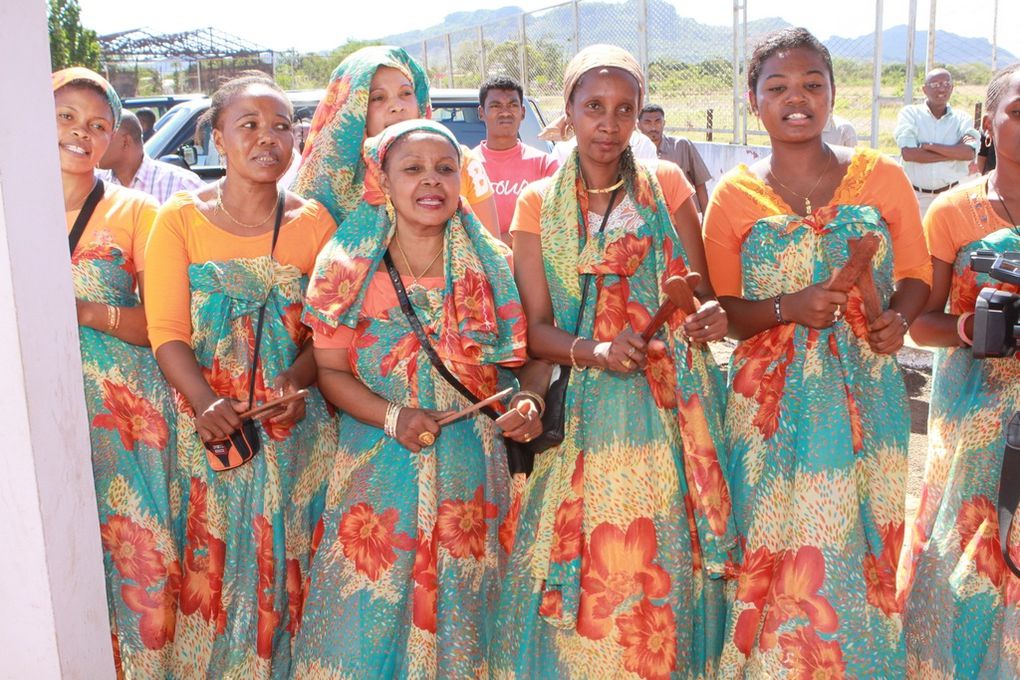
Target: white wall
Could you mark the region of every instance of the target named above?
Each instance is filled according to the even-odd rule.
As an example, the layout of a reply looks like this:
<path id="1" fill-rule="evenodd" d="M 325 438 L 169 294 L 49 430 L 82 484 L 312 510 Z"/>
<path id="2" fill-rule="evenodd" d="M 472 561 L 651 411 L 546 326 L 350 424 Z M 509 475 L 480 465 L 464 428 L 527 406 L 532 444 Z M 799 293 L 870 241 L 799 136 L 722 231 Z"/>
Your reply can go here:
<path id="1" fill-rule="evenodd" d="M 65 223 L 55 141 L 45 2 L 4 2 L 0 4 L 0 90 L 4 93 L 5 119 L 0 132 L 0 443 L 0 678 L 59 678 L 92 680 L 113 677 L 111 642 L 107 617 L 98 526 L 91 467 Z"/>
<path id="2" fill-rule="evenodd" d="M 767 146 L 739 145 L 721 143 L 693 141 L 694 145 L 702 157 L 712 175 L 712 179 L 707 183 L 706 188 L 710 196 L 715 185 L 724 174 L 741 163 L 749 165 L 761 158 L 771 153 L 771 148 Z"/>

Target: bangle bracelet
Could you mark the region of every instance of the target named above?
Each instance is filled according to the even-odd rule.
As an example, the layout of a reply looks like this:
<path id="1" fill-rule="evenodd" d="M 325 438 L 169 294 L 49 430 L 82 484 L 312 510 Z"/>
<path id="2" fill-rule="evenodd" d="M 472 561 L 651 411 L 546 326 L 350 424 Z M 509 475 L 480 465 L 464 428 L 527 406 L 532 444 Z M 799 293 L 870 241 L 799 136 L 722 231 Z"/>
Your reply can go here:
<path id="1" fill-rule="evenodd" d="M 114 320 L 112 330 L 116 330 L 119 328 L 121 316 L 121 312 L 120 307 L 115 306 L 111 308 L 114 310 Z"/>
<path id="2" fill-rule="evenodd" d="M 967 337 L 965 327 L 966 322 L 970 317 L 974 316 L 974 312 L 966 312 L 959 315 L 957 323 L 957 334 L 962 343 L 966 346 L 973 346 L 973 339 Z"/>
<path id="3" fill-rule="evenodd" d="M 586 367 L 581 366 L 577 364 L 575 356 L 575 351 L 576 345 L 583 339 L 579 336 L 575 338 L 570 347 L 569 354 L 571 362 L 571 365 L 574 370 L 583 371 Z"/>
<path id="4" fill-rule="evenodd" d="M 388 402 L 387 411 L 384 420 L 384 434 L 392 438 L 396 438 L 396 428 L 400 412 L 403 410 L 403 407 L 393 402 Z"/>
<path id="5" fill-rule="evenodd" d="M 114 329 L 114 307 L 110 305 L 106 305 L 107 327 L 108 332 Z"/>
<path id="6" fill-rule="evenodd" d="M 533 391 L 525 390 L 520 390 L 515 396 L 515 398 L 520 397 L 529 399 L 535 402 L 538 409 L 538 417 L 541 418 L 545 410 L 545 403 L 543 398 Z"/>
<path id="7" fill-rule="evenodd" d="M 781 298 L 784 296 L 781 294 L 776 296 L 773 300 L 774 312 L 776 323 L 782 325 L 788 322 L 783 318 L 781 310 Z"/>

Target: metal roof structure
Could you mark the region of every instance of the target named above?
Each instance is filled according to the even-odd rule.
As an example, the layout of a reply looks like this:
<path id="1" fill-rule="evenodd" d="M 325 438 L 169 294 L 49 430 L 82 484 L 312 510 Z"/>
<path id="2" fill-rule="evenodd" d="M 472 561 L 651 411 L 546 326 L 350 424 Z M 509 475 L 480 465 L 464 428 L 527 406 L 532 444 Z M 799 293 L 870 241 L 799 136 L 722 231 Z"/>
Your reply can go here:
<path id="1" fill-rule="evenodd" d="M 233 58 L 259 58 L 264 54 L 274 52 L 269 48 L 260 46 L 210 27 L 176 33 L 156 35 L 142 29 L 135 29 L 98 37 L 103 59 L 107 63 L 158 61 L 194 61 Z"/>

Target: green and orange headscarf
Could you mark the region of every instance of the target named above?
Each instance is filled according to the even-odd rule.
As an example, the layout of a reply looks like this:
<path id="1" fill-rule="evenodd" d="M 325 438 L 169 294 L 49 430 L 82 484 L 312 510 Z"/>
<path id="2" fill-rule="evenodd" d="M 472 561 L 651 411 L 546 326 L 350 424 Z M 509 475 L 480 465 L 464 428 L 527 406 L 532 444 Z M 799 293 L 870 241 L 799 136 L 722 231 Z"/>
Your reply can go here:
<path id="1" fill-rule="evenodd" d="M 339 226 L 358 206 L 364 193 L 365 166 L 362 160 L 362 146 L 365 141 L 366 121 L 371 81 L 379 67 L 389 67 L 401 71 L 413 84 L 418 105 L 419 117 L 426 118 L 430 116 L 429 81 L 424 69 L 400 47 L 374 46 L 361 49 L 345 58 L 333 73 L 325 96 L 316 109 L 306 142 L 301 167 L 292 190 L 307 198 L 316 199 L 327 208 Z"/>
<path id="2" fill-rule="evenodd" d="M 110 105 L 113 116 L 114 130 L 118 127 L 121 119 L 122 103 L 113 86 L 103 77 L 91 70 L 83 67 L 70 67 L 51 74 L 53 93 L 69 84 L 84 81 L 96 86 L 103 91 Z"/>

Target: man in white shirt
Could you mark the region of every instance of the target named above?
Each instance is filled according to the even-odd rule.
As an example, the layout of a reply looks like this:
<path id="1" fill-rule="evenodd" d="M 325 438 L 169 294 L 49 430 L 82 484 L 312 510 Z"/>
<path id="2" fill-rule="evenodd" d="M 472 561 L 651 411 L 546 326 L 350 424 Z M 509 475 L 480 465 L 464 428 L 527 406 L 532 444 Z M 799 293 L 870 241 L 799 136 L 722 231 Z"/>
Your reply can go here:
<path id="1" fill-rule="evenodd" d="M 952 76 L 947 70 L 939 68 L 931 70 L 926 76 L 923 90 L 927 99 L 924 104 L 906 106 L 900 111 L 894 135 L 897 144 L 900 148 L 904 169 L 914 187 L 923 215 L 935 196 L 956 185 L 969 175 L 969 167 L 979 146 L 980 134 L 973 126 L 973 122 L 965 113 L 952 110 L 948 104 L 953 88 Z"/>
<path id="2" fill-rule="evenodd" d="M 141 127 L 137 118 L 131 111 L 123 111 L 119 128 L 115 133 L 105 154 L 100 160 L 97 175 L 103 181 L 139 190 L 152 196 L 161 204 L 176 192 L 197 190 L 205 185 L 200 177 L 191 171 L 147 157 L 144 152 Z"/>

